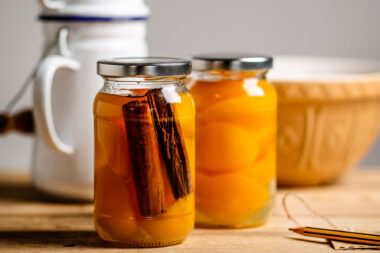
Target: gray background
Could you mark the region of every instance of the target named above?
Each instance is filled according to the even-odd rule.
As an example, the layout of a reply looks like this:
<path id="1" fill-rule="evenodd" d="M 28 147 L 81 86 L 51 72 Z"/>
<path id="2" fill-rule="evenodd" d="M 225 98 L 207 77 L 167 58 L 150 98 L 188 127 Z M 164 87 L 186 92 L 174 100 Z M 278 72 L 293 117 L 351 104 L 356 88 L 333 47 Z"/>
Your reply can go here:
<path id="1" fill-rule="evenodd" d="M 151 55 L 160 55 L 184 56 L 203 52 L 240 51 L 277 54 L 320 55 L 371 58 L 380 59 L 380 1 L 375 0 L 233 0 L 149 0 L 147 2 L 151 9 L 151 17 L 149 22 L 148 39 Z M 35 63 L 40 53 L 42 42 L 41 24 L 36 19 L 40 9 L 36 0 L 0 0 L 0 71 L 1 75 L 0 110 L 4 107 Z M 13 133 L 0 137 L 0 169 L 27 170 L 31 159 L 32 138 Z M 362 164 L 367 166 L 380 165 L 380 142 Z M 30 90 L 17 108 L 31 105 Z"/>

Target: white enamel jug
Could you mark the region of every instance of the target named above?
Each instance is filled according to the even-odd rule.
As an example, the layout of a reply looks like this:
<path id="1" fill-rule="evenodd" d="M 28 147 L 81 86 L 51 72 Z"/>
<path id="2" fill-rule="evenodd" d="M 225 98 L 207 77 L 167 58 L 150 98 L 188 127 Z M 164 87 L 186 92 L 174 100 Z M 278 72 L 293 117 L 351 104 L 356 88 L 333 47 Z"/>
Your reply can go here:
<path id="1" fill-rule="evenodd" d="M 46 40 L 46 47 L 54 47 L 50 54 L 43 59 L 38 68 L 33 92 L 34 100 L 33 110 L 37 132 L 35 140 L 32 167 L 32 179 L 34 184 L 38 189 L 57 196 L 74 199 L 91 200 L 93 196 L 93 119 L 92 106 L 95 95 L 102 85 L 102 79 L 96 75 L 96 61 L 103 58 L 134 56 L 147 56 L 147 46 L 145 41 L 147 8 L 142 0 L 69 0 L 65 1 L 41 0 L 44 5 L 44 9 L 40 17 L 43 23 Z"/>

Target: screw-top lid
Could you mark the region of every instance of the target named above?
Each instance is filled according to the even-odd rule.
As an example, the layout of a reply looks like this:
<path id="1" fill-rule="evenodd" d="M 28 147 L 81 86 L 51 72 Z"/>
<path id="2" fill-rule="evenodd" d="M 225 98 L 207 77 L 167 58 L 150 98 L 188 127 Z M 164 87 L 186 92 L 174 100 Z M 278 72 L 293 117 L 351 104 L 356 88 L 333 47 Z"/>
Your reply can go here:
<path id="1" fill-rule="evenodd" d="M 231 71 L 250 70 L 263 70 L 268 69 L 272 67 L 273 58 L 269 56 L 265 56 L 252 54 L 236 53 L 215 53 L 213 54 L 204 54 L 196 55 L 192 57 L 193 69 L 195 70 L 204 71 L 216 69 L 231 70 Z"/>
<path id="2" fill-rule="evenodd" d="M 99 75 L 113 77 L 123 77 L 144 75 L 147 76 L 176 76 L 187 75 L 191 73 L 191 61 L 184 59 L 180 58 L 158 57 L 130 57 L 126 58 L 116 58 L 108 60 L 101 60 L 97 62 L 97 72 Z"/>

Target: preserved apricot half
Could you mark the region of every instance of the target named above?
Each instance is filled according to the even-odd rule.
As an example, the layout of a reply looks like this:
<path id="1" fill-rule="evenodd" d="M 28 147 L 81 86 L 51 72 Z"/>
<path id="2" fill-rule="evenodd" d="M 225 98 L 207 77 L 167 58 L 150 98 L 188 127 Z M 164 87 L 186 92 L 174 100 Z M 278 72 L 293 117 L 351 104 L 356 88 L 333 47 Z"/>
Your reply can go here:
<path id="1" fill-rule="evenodd" d="M 149 234 L 145 231 L 143 229 L 139 223 L 135 220 L 126 218 L 122 219 L 112 217 L 104 216 L 99 216 L 95 215 L 95 225 L 97 233 L 101 236 L 101 238 L 108 241 L 123 242 L 131 242 L 135 241 L 137 242 L 144 241 L 149 242 L 149 240 L 153 240 Z"/>
<path id="2" fill-rule="evenodd" d="M 230 123 L 220 122 L 213 122 L 196 131 L 197 145 L 196 153 L 197 161 L 197 165 L 198 169 L 216 173 L 220 173 L 238 170 L 239 168 L 243 168 L 253 164 L 258 154 L 258 145 L 255 141 L 252 134 L 245 129 Z"/>
<path id="3" fill-rule="evenodd" d="M 126 178 L 132 178 L 132 173 L 129 167 L 131 166 L 128 158 L 129 151 L 128 147 L 126 143 L 126 137 L 124 123 L 121 121 L 112 120 L 114 121 L 107 121 L 102 119 L 98 119 L 96 123 L 98 136 L 95 137 L 101 145 L 104 150 L 96 152 L 98 157 L 98 155 L 102 156 L 106 155 L 107 159 L 107 162 L 113 173 L 117 174 Z"/>
<path id="4" fill-rule="evenodd" d="M 276 117 L 274 113 L 276 108 L 272 103 L 265 100 L 257 101 L 261 98 L 249 97 L 239 97 L 231 99 L 225 100 L 210 107 L 200 112 L 197 112 L 197 125 L 200 124 L 202 126 L 210 122 L 227 122 L 232 123 L 251 131 L 260 131 L 276 124 Z"/>
<path id="5" fill-rule="evenodd" d="M 159 217 L 155 217 L 150 220 L 141 220 L 140 223 L 141 227 L 153 238 L 157 240 L 166 241 L 176 241 L 176 238 L 180 238 L 184 239 L 192 229 L 194 225 L 195 216 L 193 211 L 194 205 L 194 198 L 192 193 L 185 198 L 180 199 L 173 204 L 168 210 L 165 216 Z M 165 233 L 162 232 L 163 228 L 165 228 Z"/>
<path id="6" fill-rule="evenodd" d="M 120 218 L 135 217 L 137 213 L 138 209 L 134 206 L 134 201 L 131 197 L 130 188 L 134 187 L 133 186 L 131 181 L 116 174 L 112 172 L 111 167 L 105 167 L 101 168 L 97 168 L 95 176 L 95 206 L 96 214 L 110 216 Z"/>
<path id="7" fill-rule="evenodd" d="M 192 98 L 187 94 L 182 94 L 180 95 L 181 101 L 183 103 L 174 103 L 173 105 L 176 111 L 177 116 L 178 115 L 188 115 L 187 117 L 181 116 L 183 117 L 178 117 L 180 124 L 182 135 L 187 137 L 188 138 L 194 138 L 195 121 L 194 117 L 195 113 L 195 107 L 193 103 Z"/>
<path id="8" fill-rule="evenodd" d="M 244 96 L 247 94 L 242 86 L 243 82 L 242 80 L 228 80 L 216 83 L 212 81 L 197 81 L 191 88 L 192 95 L 196 103 L 196 109 L 198 113 L 205 109 L 211 106 L 224 100 L 229 99 L 235 97 Z"/>
<path id="9" fill-rule="evenodd" d="M 272 154 L 265 154 L 265 156 L 260 159 L 246 170 L 249 172 L 249 177 L 255 178 L 261 185 L 265 186 L 269 183 L 275 178 L 276 174 L 276 168 L 275 155 L 273 151 Z"/>
<path id="10" fill-rule="evenodd" d="M 246 170 L 240 172 L 228 173 L 217 175 L 208 175 L 200 171 L 197 172 L 196 177 L 196 190 L 197 196 L 196 207 L 199 212 L 208 216 L 213 223 L 225 226 L 235 226 L 243 221 L 265 205 L 269 195 L 267 188 L 263 185 L 258 183 L 254 178 L 250 177 Z"/>

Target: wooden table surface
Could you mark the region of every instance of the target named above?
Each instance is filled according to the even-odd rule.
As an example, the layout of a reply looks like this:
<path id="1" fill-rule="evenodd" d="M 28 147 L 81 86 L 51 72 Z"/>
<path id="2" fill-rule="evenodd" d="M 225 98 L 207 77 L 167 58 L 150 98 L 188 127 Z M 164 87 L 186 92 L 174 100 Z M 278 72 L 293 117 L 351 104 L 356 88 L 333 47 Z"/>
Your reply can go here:
<path id="1" fill-rule="evenodd" d="M 363 231 L 380 232 L 380 169 L 352 170 L 334 184 L 316 187 L 279 189 L 276 205 L 272 218 L 268 224 L 256 228 L 235 230 L 195 229 L 183 244 L 169 247 L 150 249 L 124 249 L 112 248 L 104 244 L 97 236 L 95 232 L 92 217 L 93 206 L 89 204 L 77 203 L 57 203 L 50 200 L 33 188 L 27 175 L 13 174 L 0 174 L 0 252 L 52 252 L 62 251 L 75 252 L 85 250 L 89 252 L 188 252 L 328 252 L 336 251 L 322 239 L 300 236 L 289 231 L 288 228 L 296 226 L 287 219 L 281 205 L 281 200 L 285 192 L 295 192 L 304 199 L 316 210 L 326 216 L 340 228 L 352 228 Z M 302 225 L 315 226 L 329 226 L 321 219 L 316 217 L 293 198 L 289 198 L 289 209 Z"/>

